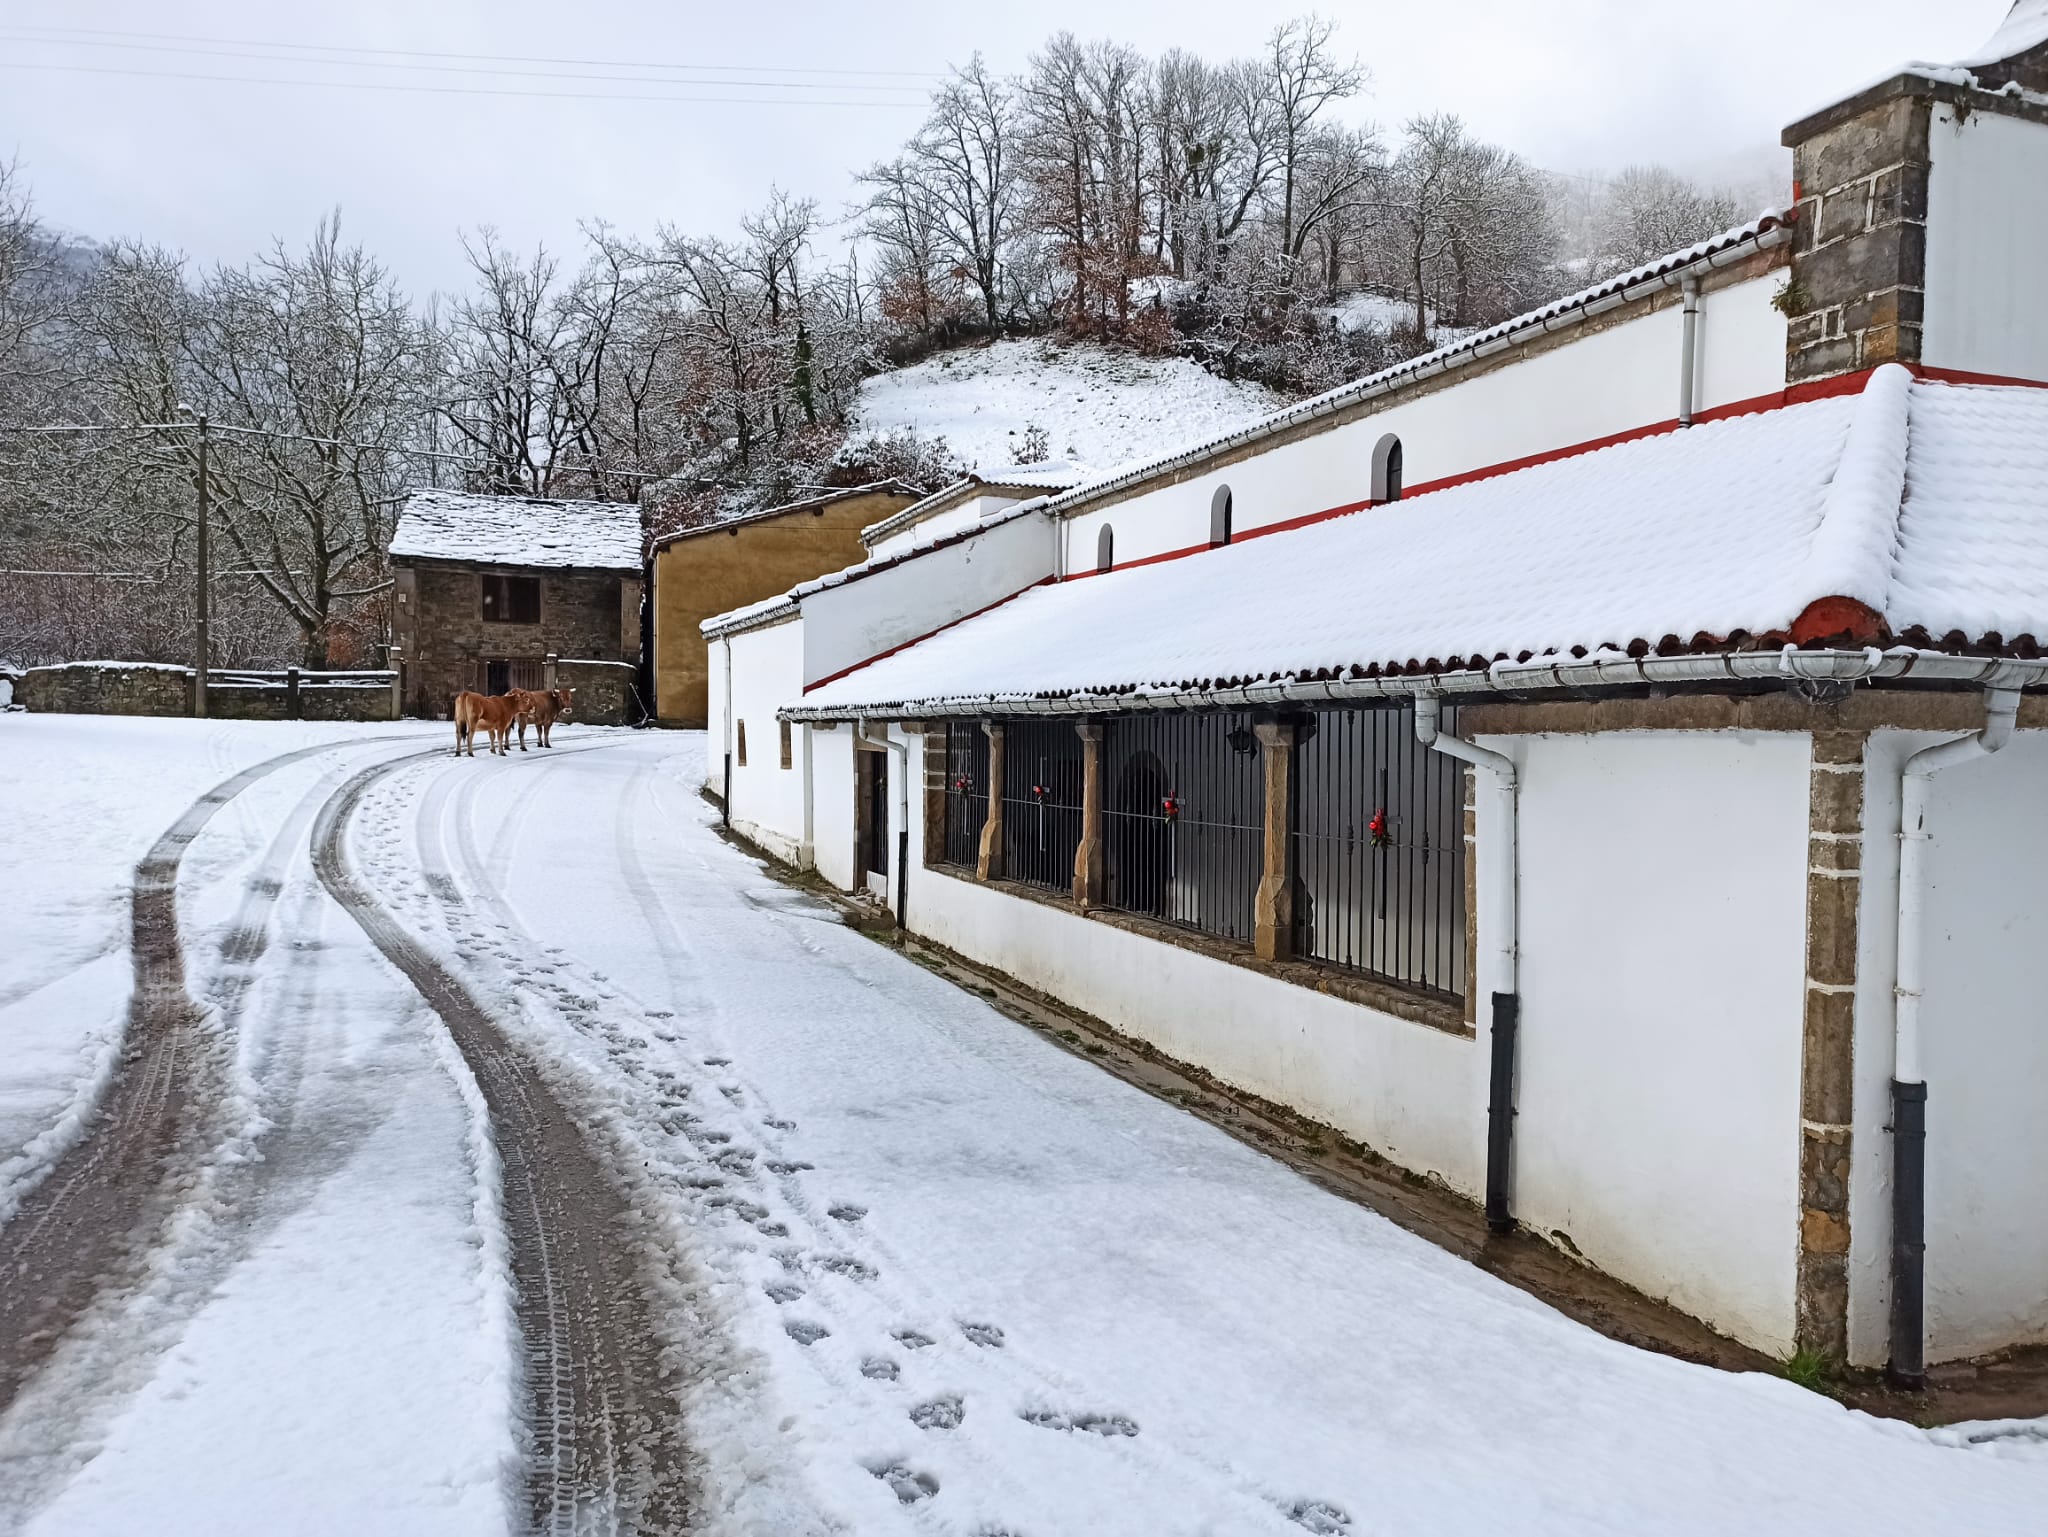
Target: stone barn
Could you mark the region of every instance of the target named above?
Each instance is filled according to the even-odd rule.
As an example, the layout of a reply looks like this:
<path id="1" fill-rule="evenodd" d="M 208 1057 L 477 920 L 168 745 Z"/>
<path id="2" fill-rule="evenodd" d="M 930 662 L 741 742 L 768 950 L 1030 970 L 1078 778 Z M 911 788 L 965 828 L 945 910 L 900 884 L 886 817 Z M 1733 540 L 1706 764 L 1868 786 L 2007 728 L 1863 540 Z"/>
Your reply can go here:
<path id="1" fill-rule="evenodd" d="M 643 576 L 641 518 L 636 504 L 544 499 L 421 489 L 407 495 L 390 548 L 395 590 L 395 657 L 408 714 L 446 719 L 460 690 L 499 694 L 509 688 L 576 687 L 578 720 L 625 725 L 642 717 L 636 686 L 639 665 Z"/>

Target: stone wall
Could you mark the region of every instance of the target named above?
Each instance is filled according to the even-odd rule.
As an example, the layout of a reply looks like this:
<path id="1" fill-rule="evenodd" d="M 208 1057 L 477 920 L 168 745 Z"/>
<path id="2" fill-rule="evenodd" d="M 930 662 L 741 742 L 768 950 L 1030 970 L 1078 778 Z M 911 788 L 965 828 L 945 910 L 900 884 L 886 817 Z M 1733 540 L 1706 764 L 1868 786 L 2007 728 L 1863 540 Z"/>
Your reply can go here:
<path id="1" fill-rule="evenodd" d="M 529 625 L 489 622 L 482 617 L 480 566 L 415 565 L 398 571 L 398 638 L 405 675 L 404 692 L 407 714 L 432 719 L 449 719 L 455 694 L 481 688 L 480 662 L 494 658 L 528 660 L 538 665 L 547 654 L 638 664 L 640 577 L 618 572 L 491 569 L 495 572 L 541 578 L 541 622 Z"/>
<path id="2" fill-rule="evenodd" d="M 33 712 L 179 717 L 192 715 L 192 669 L 170 665 L 87 662 L 32 668 L 24 672 L 15 691 L 15 701 Z"/>
<path id="3" fill-rule="evenodd" d="M 16 701 L 32 712 L 188 717 L 193 713 L 193 672 L 189 667 L 93 662 L 28 669 L 15 691 Z M 209 682 L 208 718 L 255 720 L 385 721 L 394 718 L 392 686 L 372 680 L 344 682 L 302 681 L 296 700 L 286 683 Z"/>
<path id="4" fill-rule="evenodd" d="M 635 725 L 643 716 L 634 688 L 636 667 L 626 663 L 578 659 L 562 659 L 556 665 L 556 686 L 576 690 L 571 720 L 592 725 Z"/>

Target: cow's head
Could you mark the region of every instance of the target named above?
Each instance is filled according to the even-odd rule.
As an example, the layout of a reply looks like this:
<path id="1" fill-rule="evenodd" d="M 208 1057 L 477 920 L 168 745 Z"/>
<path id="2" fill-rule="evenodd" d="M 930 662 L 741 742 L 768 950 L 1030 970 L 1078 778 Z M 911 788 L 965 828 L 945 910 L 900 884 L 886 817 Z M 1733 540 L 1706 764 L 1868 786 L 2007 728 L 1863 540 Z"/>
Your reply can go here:
<path id="1" fill-rule="evenodd" d="M 554 699 L 559 713 L 565 717 L 572 712 L 574 688 L 559 688 L 553 691 Z"/>

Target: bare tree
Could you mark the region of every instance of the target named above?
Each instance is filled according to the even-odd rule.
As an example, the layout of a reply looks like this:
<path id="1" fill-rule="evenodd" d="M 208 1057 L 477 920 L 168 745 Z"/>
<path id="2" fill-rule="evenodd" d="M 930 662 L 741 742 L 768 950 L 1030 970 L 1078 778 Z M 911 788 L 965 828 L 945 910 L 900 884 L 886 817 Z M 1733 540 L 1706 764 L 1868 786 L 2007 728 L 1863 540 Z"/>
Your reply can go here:
<path id="1" fill-rule="evenodd" d="M 1738 222 L 1740 215 L 1734 195 L 1724 190 L 1708 189 L 1660 165 L 1633 165 L 1620 172 L 1597 194 L 1592 211 L 1591 277 L 1623 272 L 1717 234 Z"/>
<path id="2" fill-rule="evenodd" d="M 1281 186 L 1279 246 L 1291 256 L 1299 253 L 1297 192 L 1317 147 L 1313 132 L 1322 113 L 1333 104 L 1358 94 L 1367 85 L 1368 73 L 1355 61 L 1343 64 L 1332 51 L 1335 23 L 1312 14 L 1279 25 L 1268 39 L 1266 86 L 1272 103 Z"/>

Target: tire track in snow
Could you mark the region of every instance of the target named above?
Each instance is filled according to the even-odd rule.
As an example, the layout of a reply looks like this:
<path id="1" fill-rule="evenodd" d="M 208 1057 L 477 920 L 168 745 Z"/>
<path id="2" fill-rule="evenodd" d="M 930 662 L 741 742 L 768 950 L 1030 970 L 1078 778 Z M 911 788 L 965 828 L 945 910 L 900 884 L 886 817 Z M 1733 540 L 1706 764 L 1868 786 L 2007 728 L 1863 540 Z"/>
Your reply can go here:
<path id="1" fill-rule="evenodd" d="M 245 789 L 274 772 L 315 755 L 362 744 L 362 739 L 346 739 L 290 751 L 241 770 L 199 798 L 160 836 L 137 867 L 131 890 L 131 938 L 135 983 L 117 1065 L 86 1130 L 23 1195 L 12 1219 L 0 1228 L 0 1340 L 0 1413 L 4 1413 L 74 1321 L 176 1201 L 165 1179 L 179 1153 L 198 1149 L 211 1103 L 221 1089 L 221 1066 L 201 1031 L 205 1013 L 189 994 L 177 912 L 177 879 L 184 853 L 217 813 Z"/>
<path id="2" fill-rule="evenodd" d="M 686 1515 L 684 1462 L 629 1203 L 608 1175 L 603 1151 L 592 1147 L 531 1060 L 513 1046 L 484 1003 L 359 882 L 344 849 L 349 818 L 367 791 L 399 764 L 381 764 L 357 773 L 329 802 L 314 836 L 314 865 L 331 894 L 439 1014 L 475 1078 L 488 1110 L 498 1152 L 524 1351 L 529 1447 L 528 1503 L 533 1530 L 550 1534 L 676 1531 Z"/>

